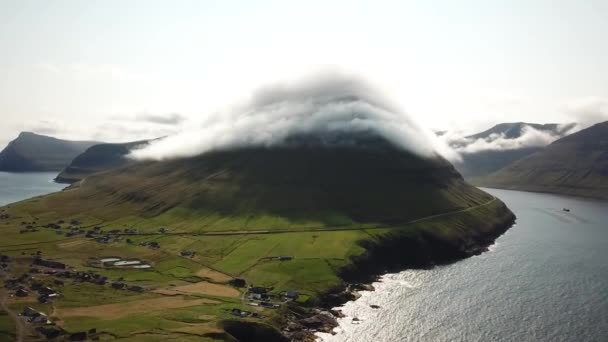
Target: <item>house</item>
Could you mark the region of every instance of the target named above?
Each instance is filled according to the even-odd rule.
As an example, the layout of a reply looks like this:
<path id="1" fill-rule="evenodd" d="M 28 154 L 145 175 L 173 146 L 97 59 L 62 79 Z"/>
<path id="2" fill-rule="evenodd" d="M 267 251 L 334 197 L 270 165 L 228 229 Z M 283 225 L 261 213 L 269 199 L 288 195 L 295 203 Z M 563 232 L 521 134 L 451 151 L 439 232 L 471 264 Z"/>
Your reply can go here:
<path id="1" fill-rule="evenodd" d="M 167 228 L 162 227 L 162 228 L 159 229 L 159 232 L 164 234 L 165 233 L 167 232 Z"/>
<path id="2" fill-rule="evenodd" d="M 263 301 L 260 304 L 261 306 L 269 308 L 275 308 L 275 304 L 269 303 L 271 302 Z"/>
<path id="3" fill-rule="evenodd" d="M 35 329 L 37 330 L 36 331 L 44 336 L 49 340 L 55 339 L 64 333 L 61 329 L 53 327 L 39 327 Z"/>
<path id="4" fill-rule="evenodd" d="M 51 288 L 47 286 L 41 286 L 37 291 L 39 294 L 44 295 L 48 295 L 56 292 Z"/>
<path id="5" fill-rule="evenodd" d="M 62 269 L 66 269 L 67 267 L 68 266 L 64 264 L 56 261 L 49 260 L 45 260 L 41 258 L 35 258 L 33 262 L 34 265 L 42 266 L 51 268 Z"/>
<path id="6" fill-rule="evenodd" d="M 114 282 L 111 284 L 112 288 L 119 289 L 124 289 L 125 287 L 127 285 L 121 282 Z"/>
<path id="7" fill-rule="evenodd" d="M 50 322 L 47 315 L 43 313 L 38 313 L 38 315 L 32 318 L 31 322 L 37 324 L 49 324 Z"/>
<path id="8" fill-rule="evenodd" d="M 107 283 L 107 279 L 106 277 L 102 277 L 97 279 L 94 281 L 95 284 L 100 285 L 105 285 Z"/>
<path id="9" fill-rule="evenodd" d="M 133 286 L 128 286 L 128 290 L 130 291 L 137 292 L 144 292 L 144 288 L 140 286 L 132 285 Z"/>
<path id="10" fill-rule="evenodd" d="M 238 309 L 239 308 L 235 308 L 230 311 L 233 315 L 241 317 L 246 317 L 251 315 L 251 312 L 246 311 Z"/>
<path id="11" fill-rule="evenodd" d="M 26 289 L 22 288 L 20 288 L 16 291 L 15 295 L 18 297 L 26 297 L 30 294 L 29 293 Z"/>
<path id="12" fill-rule="evenodd" d="M 180 252 L 181 256 L 186 257 L 190 257 L 194 256 L 195 252 L 189 250 L 185 250 Z"/>
<path id="13" fill-rule="evenodd" d="M 26 307 L 21 314 L 22 316 L 27 317 L 32 317 L 39 314 L 38 313 L 35 309 L 34 309 L 30 307 Z"/>
<path id="14" fill-rule="evenodd" d="M 250 299 L 255 300 L 262 300 L 262 294 L 256 293 L 250 293 L 249 296 Z"/>
<path id="15" fill-rule="evenodd" d="M 249 288 L 249 292 L 251 293 L 264 294 L 265 294 L 269 291 L 266 288 L 262 287 L 255 287 L 253 286 Z"/>
<path id="16" fill-rule="evenodd" d="M 150 242 L 149 243 L 149 247 L 155 249 L 160 248 L 160 244 L 158 242 L 154 241 Z"/>
<path id="17" fill-rule="evenodd" d="M 294 300 L 298 298 L 300 293 L 294 290 L 288 290 L 287 292 L 286 290 L 285 296 L 286 298 Z"/>

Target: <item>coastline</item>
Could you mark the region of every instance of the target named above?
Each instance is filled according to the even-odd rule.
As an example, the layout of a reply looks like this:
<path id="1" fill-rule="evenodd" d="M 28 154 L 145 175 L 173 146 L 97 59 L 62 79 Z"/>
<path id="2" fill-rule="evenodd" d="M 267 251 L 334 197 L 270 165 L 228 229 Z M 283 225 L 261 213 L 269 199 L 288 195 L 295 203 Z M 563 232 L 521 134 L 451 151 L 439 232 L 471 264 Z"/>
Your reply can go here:
<path id="1" fill-rule="evenodd" d="M 428 269 L 436 266 L 450 264 L 484 252 L 503 234 L 515 224 L 516 216 L 501 202 L 496 214 L 501 215 L 498 223 L 483 227 L 476 227 L 475 233 L 456 241 L 445 240 L 428 231 L 414 232 L 400 232 L 392 233 L 372 241 L 367 240 L 359 242 L 366 248 L 366 252 L 361 255 L 351 258 L 351 263 L 337 272 L 343 281 L 341 285 L 327 291 L 315 302 L 300 309 L 291 307 L 283 322 L 280 323 L 282 335 L 289 341 L 311 342 L 318 340 L 317 332 L 330 333 L 339 325 L 337 319 L 343 316 L 339 307 L 348 302 L 359 298 L 359 291 L 374 291 L 372 284 L 380 279 L 383 274 L 394 273 L 410 269 Z"/>
<path id="2" fill-rule="evenodd" d="M 523 184 L 506 184 L 481 182 L 473 180 L 468 180 L 474 185 L 482 189 L 486 188 L 504 190 L 517 191 L 533 193 L 539 193 L 548 194 L 566 197 L 571 197 L 596 201 L 608 201 L 608 193 L 601 190 L 594 192 L 595 189 L 571 187 L 550 186 Z"/>

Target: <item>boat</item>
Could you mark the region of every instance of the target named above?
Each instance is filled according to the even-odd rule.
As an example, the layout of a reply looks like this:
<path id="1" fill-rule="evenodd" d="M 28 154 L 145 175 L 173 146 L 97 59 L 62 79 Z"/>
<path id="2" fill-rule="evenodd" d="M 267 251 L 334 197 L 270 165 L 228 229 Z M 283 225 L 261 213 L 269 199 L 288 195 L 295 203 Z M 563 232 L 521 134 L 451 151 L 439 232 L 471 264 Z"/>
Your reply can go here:
<path id="1" fill-rule="evenodd" d="M 570 212 L 570 209 L 568 208 L 563 208 L 563 211 L 566 212 Z"/>

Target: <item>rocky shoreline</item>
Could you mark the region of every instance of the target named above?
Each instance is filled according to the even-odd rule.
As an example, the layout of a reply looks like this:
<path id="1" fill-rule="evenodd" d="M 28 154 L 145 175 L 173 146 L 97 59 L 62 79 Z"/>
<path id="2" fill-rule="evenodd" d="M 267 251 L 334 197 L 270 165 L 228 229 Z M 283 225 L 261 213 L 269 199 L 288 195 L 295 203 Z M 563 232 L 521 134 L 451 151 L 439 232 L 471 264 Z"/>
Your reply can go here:
<path id="1" fill-rule="evenodd" d="M 375 241 L 365 241 L 361 244 L 368 250 L 363 254 L 354 258 L 349 266 L 342 269 L 339 273 L 344 282 L 341 286 L 327 291 L 320 299 L 309 308 L 291 308 L 290 313 L 286 315 L 281 332 L 288 341 L 311 342 L 316 340 L 315 332 L 333 333 L 334 328 L 338 326 L 337 318 L 343 317 L 341 311 L 333 309 L 350 301 L 356 300 L 359 296 L 359 291 L 374 291 L 372 283 L 378 280 L 381 275 L 388 273 L 393 273 L 409 269 L 427 269 L 439 265 L 449 264 L 487 251 L 489 246 L 515 223 L 516 216 L 502 203 L 501 213 L 502 217 L 501 223 L 490 227 L 486 233 L 479 233 L 461 240 L 453 241 L 443 240 L 429 233 L 404 234 L 396 233 L 390 234 Z"/>

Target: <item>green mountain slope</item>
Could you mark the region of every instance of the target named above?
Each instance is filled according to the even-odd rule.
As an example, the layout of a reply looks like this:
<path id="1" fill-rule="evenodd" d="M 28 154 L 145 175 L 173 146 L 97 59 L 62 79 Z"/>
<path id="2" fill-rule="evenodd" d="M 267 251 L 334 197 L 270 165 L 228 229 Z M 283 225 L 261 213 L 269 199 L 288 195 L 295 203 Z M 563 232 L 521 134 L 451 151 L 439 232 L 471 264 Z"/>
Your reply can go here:
<path id="1" fill-rule="evenodd" d="M 71 160 L 91 146 L 100 143 L 91 141 L 75 141 L 63 140 L 50 137 L 29 132 L 22 132 L 16 139 L 10 142 L 4 150 L 0 152 L 0 171 L 19 172 L 44 171 L 57 171 L 61 170 L 71 162 Z"/>
<path id="2" fill-rule="evenodd" d="M 475 180 L 476 184 L 484 186 L 511 189 L 546 192 L 602 198 L 608 198 L 608 122 L 603 122 L 571 135 L 558 140 L 541 150 L 511 164 L 500 170 L 485 177 Z"/>
<path id="3" fill-rule="evenodd" d="M 488 200 L 489 196 L 464 182 L 453 166 L 440 157 L 422 158 L 384 144 L 371 148 L 327 148 L 310 146 L 306 147 L 254 148 L 208 153 L 198 157 L 161 162 L 139 163 L 98 175 L 89 176 L 77 192 L 79 197 L 94 198 L 94 203 L 102 200 L 113 205 L 130 205 L 141 215 L 152 217 L 160 215 L 177 215 L 184 219 L 213 216 L 224 222 L 248 221 L 248 226 L 256 226 L 256 219 L 262 216 L 281 218 L 280 222 L 312 221 L 326 225 L 356 222 L 400 222 L 419 217 L 475 205 Z M 260 227 L 267 225 L 261 221 Z"/>
<path id="4" fill-rule="evenodd" d="M 125 143 L 101 144 L 92 146 L 72 160 L 72 162 L 57 176 L 56 181 L 62 183 L 73 183 L 82 179 L 85 177 L 97 172 L 105 171 L 120 167 L 128 164 L 133 161 L 125 157 L 132 149 L 147 143 L 148 140 Z"/>

